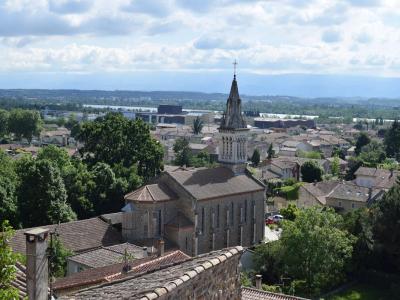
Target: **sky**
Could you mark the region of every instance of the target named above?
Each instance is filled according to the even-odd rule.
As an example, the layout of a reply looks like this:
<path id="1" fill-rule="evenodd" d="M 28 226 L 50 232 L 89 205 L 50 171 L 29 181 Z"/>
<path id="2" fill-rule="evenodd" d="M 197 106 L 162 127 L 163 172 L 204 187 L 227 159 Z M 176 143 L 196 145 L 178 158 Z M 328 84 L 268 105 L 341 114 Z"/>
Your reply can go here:
<path id="1" fill-rule="evenodd" d="M 273 94 L 301 96 L 400 97 L 400 0 L 137 0 L 0 0 L 0 88 L 52 88 L 154 90 L 187 90 L 209 92 L 227 92 L 233 72 L 232 61 L 237 60 L 239 86 L 245 94 Z"/>

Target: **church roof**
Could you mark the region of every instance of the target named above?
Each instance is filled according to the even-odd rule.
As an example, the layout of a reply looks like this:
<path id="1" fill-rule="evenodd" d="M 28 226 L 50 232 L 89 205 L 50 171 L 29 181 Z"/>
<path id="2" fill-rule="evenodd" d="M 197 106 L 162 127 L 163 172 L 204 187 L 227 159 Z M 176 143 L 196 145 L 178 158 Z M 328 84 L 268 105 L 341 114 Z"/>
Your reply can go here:
<path id="1" fill-rule="evenodd" d="M 126 195 L 125 198 L 126 200 L 144 202 L 157 202 L 168 201 L 172 200 L 177 199 L 177 196 L 165 185 L 161 183 L 156 183 L 158 184 L 153 184 L 144 186 Z"/>
<path id="2" fill-rule="evenodd" d="M 224 167 L 219 167 L 215 168 L 200 168 L 192 170 L 169 172 L 166 173 L 171 177 L 192 196 L 198 200 L 203 200 L 215 198 L 264 190 L 264 186 L 257 182 L 253 179 L 246 175 L 235 175 L 231 169 Z"/>
<path id="3" fill-rule="evenodd" d="M 241 105 L 241 100 L 239 95 L 237 82 L 236 79 L 236 74 L 233 79 L 229 96 L 227 100 L 226 109 L 221 121 L 220 129 L 246 129 L 247 125 L 242 114 Z"/>

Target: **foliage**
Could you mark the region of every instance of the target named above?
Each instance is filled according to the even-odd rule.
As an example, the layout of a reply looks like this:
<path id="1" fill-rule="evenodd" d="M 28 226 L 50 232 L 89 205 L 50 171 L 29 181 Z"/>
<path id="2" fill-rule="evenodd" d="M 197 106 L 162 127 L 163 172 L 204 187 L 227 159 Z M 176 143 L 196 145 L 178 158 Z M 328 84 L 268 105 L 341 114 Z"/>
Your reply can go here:
<path id="1" fill-rule="evenodd" d="M 309 183 L 322 180 L 323 171 L 319 165 L 314 161 L 306 161 L 301 167 L 301 172 L 302 180 Z"/>
<path id="2" fill-rule="evenodd" d="M 280 195 L 281 194 L 283 194 L 286 198 L 286 200 L 297 200 L 299 197 L 299 189 L 302 184 L 303 183 L 295 183 L 292 185 L 285 185 L 279 188 Z"/>
<path id="3" fill-rule="evenodd" d="M 126 168 L 136 165 L 138 174 L 146 181 L 158 174 L 162 167 L 163 149 L 161 145 L 151 137 L 148 126 L 140 119 L 134 120 L 130 120 L 118 113 L 108 113 L 107 115 L 98 118 L 93 121 L 84 123 L 77 136 L 78 140 L 83 142 L 84 146 L 80 151 L 84 158 L 84 161 L 93 166 L 97 163 L 102 162 L 109 165 L 113 168 L 116 165 L 120 165 Z"/>
<path id="4" fill-rule="evenodd" d="M 65 276 L 67 271 L 67 258 L 72 255 L 73 255 L 73 252 L 64 247 L 63 243 L 62 242 L 59 238 L 58 236 L 54 235 L 51 239 L 49 247 L 50 249 L 50 260 L 49 258 L 50 269 L 51 275 L 57 278 Z"/>
<path id="5" fill-rule="evenodd" d="M 9 133 L 8 126 L 9 119 L 9 115 L 8 111 L 0 109 L 0 137 L 3 137 Z"/>
<path id="6" fill-rule="evenodd" d="M 1 224 L 0 241 L 0 299 L 10 300 L 19 298 L 18 290 L 11 285 L 16 275 L 15 263 L 16 264 L 18 260 L 18 255 L 14 253 L 12 249 L 8 243 L 13 235 L 13 231 L 7 220 L 3 220 Z"/>
<path id="7" fill-rule="evenodd" d="M 30 144 L 33 137 L 39 135 L 41 130 L 42 125 L 42 121 L 39 112 L 32 110 L 15 109 L 11 110 L 8 123 L 9 131 L 15 135 L 18 139 L 25 138 L 27 139 Z"/>
<path id="8" fill-rule="evenodd" d="M 189 143 L 186 139 L 180 138 L 175 141 L 175 142 L 173 146 L 173 150 L 175 154 L 175 164 L 180 165 L 178 166 L 183 166 L 185 165 L 189 167 L 192 156 L 191 151 L 189 147 Z"/>
<path id="9" fill-rule="evenodd" d="M 258 149 L 259 148 L 255 148 L 252 155 L 251 159 L 253 166 L 258 166 L 260 162 L 260 153 Z"/>
<path id="10" fill-rule="evenodd" d="M 268 148 L 267 153 L 267 157 L 268 159 L 272 159 L 274 157 L 275 153 L 275 151 L 273 149 L 273 144 L 271 143 Z"/>
<path id="11" fill-rule="evenodd" d="M 349 181 L 355 179 L 355 175 L 354 174 L 358 169 L 358 168 L 362 166 L 362 161 L 360 158 L 356 157 L 350 157 L 348 161 L 348 169 L 345 176 L 345 180 Z"/>
<path id="12" fill-rule="evenodd" d="M 383 147 L 381 144 L 374 140 L 373 140 L 368 144 L 366 145 L 361 148 L 361 151 L 358 157 L 363 162 L 363 166 L 369 167 L 373 167 L 375 168 L 380 164 L 386 159 L 386 155 Z"/>
<path id="13" fill-rule="evenodd" d="M 294 221 L 299 213 L 300 210 L 299 210 L 295 204 L 289 203 L 287 207 L 280 210 L 280 213 L 284 218 L 286 220 Z"/>
<path id="14" fill-rule="evenodd" d="M 0 209 L 0 220 L 9 220 L 13 226 L 18 226 L 17 209 L 17 197 L 16 193 L 17 185 L 17 176 L 14 170 L 13 164 L 11 159 L 1 150 L 0 151 Z"/>
<path id="15" fill-rule="evenodd" d="M 241 272 L 240 275 L 241 286 L 247 287 L 251 287 L 252 285 L 252 281 L 251 281 L 249 273 L 245 272 Z"/>
<path id="16" fill-rule="evenodd" d="M 294 221 L 283 221 L 283 231 L 280 241 L 282 248 L 284 267 L 291 278 L 299 280 L 305 280 L 308 294 L 317 294 L 322 290 L 332 287 L 341 282 L 344 278 L 344 270 L 350 258 L 353 249 L 354 237 L 346 231 L 341 230 L 343 221 L 341 216 L 337 214 L 331 209 L 321 210 L 317 207 L 300 210 Z"/>
<path id="17" fill-rule="evenodd" d="M 374 232 L 375 240 L 377 243 L 378 250 L 385 259 L 387 269 L 400 271 L 400 193 L 400 185 L 398 183 L 390 189 L 376 205 L 374 228 Z"/>
<path id="18" fill-rule="evenodd" d="M 254 265 L 256 270 L 263 276 L 263 280 L 270 282 L 279 282 L 280 277 L 283 273 L 283 260 L 282 255 L 283 247 L 278 239 L 278 241 L 260 244 L 255 247 L 253 258 Z"/>
<path id="19" fill-rule="evenodd" d="M 60 172 L 52 162 L 48 160 L 35 160 L 31 158 L 27 157 L 18 161 L 17 168 L 17 173 L 20 179 L 20 185 L 18 193 L 18 201 L 21 217 L 21 221 L 25 227 L 36 226 L 40 225 L 53 224 L 60 222 L 65 222 L 75 220 L 76 216 L 67 202 L 67 196 L 64 184 Z"/>
<path id="20" fill-rule="evenodd" d="M 298 150 L 296 154 L 297 156 L 298 157 L 312 159 L 321 159 L 322 157 L 321 153 L 316 151 L 306 151 Z"/>
<path id="21" fill-rule="evenodd" d="M 390 157 L 396 158 L 398 161 L 400 158 L 400 125 L 397 119 L 392 123 L 392 125 L 390 128 L 386 133 L 384 139 L 384 143 L 387 156 Z"/>
<path id="22" fill-rule="evenodd" d="M 331 172 L 333 176 L 338 176 L 340 172 L 340 163 L 339 156 L 335 155 L 332 162 L 331 168 Z"/>
<path id="23" fill-rule="evenodd" d="M 355 153 L 358 156 L 360 154 L 362 147 L 363 147 L 369 144 L 371 141 L 369 137 L 365 132 L 361 132 L 358 137 L 356 142 Z"/>
<path id="24" fill-rule="evenodd" d="M 193 133 L 196 135 L 200 134 L 202 130 L 203 126 L 204 125 L 202 119 L 201 121 L 200 117 L 196 117 L 193 122 Z"/>

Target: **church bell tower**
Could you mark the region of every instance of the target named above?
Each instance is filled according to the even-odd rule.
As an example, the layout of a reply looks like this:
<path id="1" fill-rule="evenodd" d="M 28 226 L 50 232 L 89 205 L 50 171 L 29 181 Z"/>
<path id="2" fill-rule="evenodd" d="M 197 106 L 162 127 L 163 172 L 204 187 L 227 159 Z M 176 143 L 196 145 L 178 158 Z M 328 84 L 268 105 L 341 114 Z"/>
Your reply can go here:
<path id="1" fill-rule="evenodd" d="M 220 136 L 219 147 L 219 162 L 223 165 L 232 169 L 235 174 L 239 174 L 245 171 L 247 160 L 247 137 L 249 129 L 248 128 L 245 120 L 242 114 L 241 104 L 241 100 L 239 96 L 238 87 L 236 77 L 236 60 L 233 66 L 235 66 L 235 70 L 230 92 L 226 105 L 226 109 L 223 115 L 219 129 Z"/>

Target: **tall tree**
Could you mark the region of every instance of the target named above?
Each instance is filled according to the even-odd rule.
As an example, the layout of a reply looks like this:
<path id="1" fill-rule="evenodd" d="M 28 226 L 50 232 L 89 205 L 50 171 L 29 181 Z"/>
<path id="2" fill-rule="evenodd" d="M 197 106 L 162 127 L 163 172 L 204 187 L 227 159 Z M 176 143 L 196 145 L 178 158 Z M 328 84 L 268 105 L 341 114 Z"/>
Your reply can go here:
<path id="1" fill-rule="evenodd" d="M 180 138 L 175 141 L 173 148 L 175 155 L 175 163 L 180 166 L 185 166 L 183 165 L 189 166 L 191 162 L 192 155 L 189 147 L 189 143 L 186 139 Z"/>
<path id="2" fill-rule="evenodd" d="M 336 155 L 335 155 L 332 162 L 331 168 L 331 172 L 333 176 L 338 176 L 340 172 L 340 164 L 339 157 Z"/>
<path id="3" fill-rule="evenodd" d="M 203 126 L 204 125 L 202 119 L 201 121 L 200 117 L 196 117 L 193 122 L 193 133 L 196 135 L 200 134 L 202 130 Z"/>
<path id="4" fill-rule="evenodd" d="M 274 157 L 275 153 L 275 151 L 273 150 L 273 146 L 272 142 L 269 146 L 269 147 L 267 151 L 267 157 L 268 159 L 272 159 Z"/>
<path id="5" fill-rule="evenodd" d="M 315 161 L 306 161 L 301 167 L 301 171 L 302 181 L 309 182 L 309 183 L 317 181 L 322 181 L 323 170 L 322 169 Z"/>
<path id="6" fill-rule="evenodd" d="M 109 164 L 112 168 L 116 165 L 120 165 L 125 168 L 129 168 L 136 164 L 138 175 L 147 180 L 159 173 L 162 167 L 163 149 L 159 142 L 152 138 L 148 126 L 141 120 L 129 120 L 119 113 L 108 113 L 108 114 L 93 121 L 85 122 L 79 131 L 77 137 L 84 145 L 80 151 L 83 156 L 85 161 L 91 165 L 95 165 L 98 162 L 103 162 Z"/>
<path id="7" fill-rule="evenodd" d="M 370 142 L 371 141 L 367 134 L 365 132 L 361 132 L 357 139 L 356 143 L 355 152 L 356 155 L 359 155 L 361 152 L 362 147 L 368 145 Z"/>
<path id="8" fill-rule="evenodd" d="M 9 115 L 8 111 L 0 109 L 0 137 L 4 137 L 9 131 L 8 125 L 9 119 Z"/>
<path id="9" fill-rule="evenodd" d="M 382 257 L 385 258 L 386 264 L 386 268 L 392 271 L 400 272 L 400 187 L 399 182 L 394 186 L 392 187 L 376 205 L 376 215 L 374 229 L 374 236 L 378 244 L 378 248 L 382 253 Z"/>
<path id="10" fill-rule="evenodd" d="M 392 124 L 390 128 L 386 133 L 384 139 L 384 143 L 387 156 L 390 157 L 396 158 L 397 160 L 400 159 L 400 125 L 397 119 Z"/>
<path id="11" fill-rule="evenodd" d="M 0 214 L 0 220 L 9 220 L 13 226 L 19 226 L 17 215 L 17 199 L 16 195 L 17 183 L 17 177 L 13 166 L 12 161 L 1 149 L 0 152 Z"/>
<path id="12" fill-rule="evenodd" d="M 0 226 L 0 290 L 0 299 L 10 300 L 15 299 L 19 299 L 19 294 L 17 289 L 12 286 L 12 283 L 16 276 L 16 272 L 15 265 L 18 260 L 18 255 L 14 253 L 12 249 L 9 245 L 9 241 L 13 235 L 13 231 L 7 220 L 3 220 Z"/>
<path id="13" fill-rule="evenodd" d="M 283 256 L 284 268 L 288 271 L 288 275 L 294 279 L 305 280 L 307 289 L 310 295 L 317 294 L 324 289 L 333 287 L 339 283 L 344 279 L 345 268 L 351 257 L 354 241 L 354 237 L 346 231 L 342 230 L 343 224 L 342 217 L 329 208 L 324 210 L 315 207 L 299 211 L 294 221 L 284 221 L 282 235 L 280 240 L 283 250 Z"/>
<path id="14" fill-rule="evenodd" d="M 33 136 L 39 136 L 42 126 L 42 121 L 40 115 L 38 111 L 31 110 L 14 109 L 10 113 L 8 125 L 9 127 L 9 131 L 14 134 L 18 138 L 26 138 L 30 144 Z"/>
<path id="15" fill-rule="evenodd" d="M 49 224 L 55 224 L 59 222 L 65 222 L 75 220 L 76 216 L 67 202 L 67 195 L 61 175 L 58 169 L 53 163 L 48 160 L 35 160 L 27 157 L 20 160 L 17 165 L 17 170 L 20 180 L 20 184 L 18 196 L 18 202 L 20 209 L 21 221 L 25 227 L 37 226 Z"/>
<path id="16" fill-rule="evenodd" d="M 260 162 L 260 153 L 258 149 L 256 148 L 255 148 L 252 155 L 251 159 L 253 166 L 258 166 Z"/>

